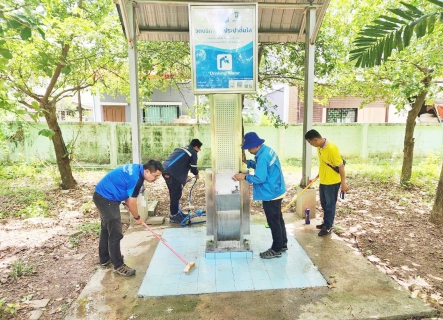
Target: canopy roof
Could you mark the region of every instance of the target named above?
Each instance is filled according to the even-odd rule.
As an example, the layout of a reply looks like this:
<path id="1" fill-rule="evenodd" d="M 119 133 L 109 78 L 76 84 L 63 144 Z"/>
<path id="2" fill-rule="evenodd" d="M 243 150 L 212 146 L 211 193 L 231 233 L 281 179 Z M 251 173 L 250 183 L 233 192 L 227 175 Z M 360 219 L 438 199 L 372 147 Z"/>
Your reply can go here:
<path id="1" fill-rule="evenodd" d="M 125 8 L 128 4 L 133 3 L 135 7 L 136 30 L 139 41 L 189 41 L 189 25 L 188 4 L 209 4 L 214 5 L 232 3 L 258 3 L 258 42 L 265 43 L 305 42 L 305 34 L 306 12 L 309 8 L 316 8 L 316 22 L 311 43 L 314 43 L 330 0 L 263 0 L 259 1 L 241 0 L 232 1 L 228 0 L 212 1 L 197 1 L 165 0 L 161 1 L 147 0 L 115 0 L 123 28 L 127 39 L 133 39 L 129 33 L 131 29 L 128 25 L 128 19 Z"/>

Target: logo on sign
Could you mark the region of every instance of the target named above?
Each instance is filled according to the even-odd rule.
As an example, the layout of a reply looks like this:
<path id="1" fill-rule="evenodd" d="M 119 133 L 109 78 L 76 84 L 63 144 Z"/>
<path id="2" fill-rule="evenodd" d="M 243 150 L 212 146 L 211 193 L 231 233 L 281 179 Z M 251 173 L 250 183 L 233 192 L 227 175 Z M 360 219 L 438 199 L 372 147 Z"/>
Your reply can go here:
<path id="1" fill-rule="evenodd" d="M 232 55 L 230 54 L 220 54 L 218 55 L 217 56 L 217 69 L 220 70 L 232 70 Z"/>

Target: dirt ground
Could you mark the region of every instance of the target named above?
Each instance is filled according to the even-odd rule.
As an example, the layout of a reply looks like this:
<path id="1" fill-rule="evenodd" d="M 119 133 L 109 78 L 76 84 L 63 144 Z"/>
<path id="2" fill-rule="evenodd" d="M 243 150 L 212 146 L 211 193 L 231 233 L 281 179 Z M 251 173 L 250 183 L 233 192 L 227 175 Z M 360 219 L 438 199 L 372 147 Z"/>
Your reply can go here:
<path id="1" fill-rule="evenodd" d="M 103 172 L 93 172 L 85 178 L 77 178 L 78 187 L 66 193 L 49 185 L 45 191 L 47 199 L 52 199 L 50 210 L 57 214 L 52 218 L 12 219 L 0 220 L 0 302 L 4 299 L 2 310 L 4 319 L 28 319 L 31 311 L 30 300 L 50 299 L 40 319 L 63 319 L 68 308 L 77 297 L 98 266 L 97 250 L 98 246 L 98 239 L 91 235 L 85 236 L 80 235 L 72 236 L 74 232 L 79 232 L 78 227 L 87 223 L 99 221 L 97 210 L 91 202 L 91 196 L 95 185 L 103 175 Z M 432 201 L 431 195 L 416 187 L 406 191 L 394 184 L 374 182 L 362 177 L 354 176 L 347 179 L 352 190 L 343 200 L 339 199 L 335 223 L 336 231 L 348 244 L 404 287 L 433 307 L 438 309 L 443 317 L 443 231 L 428 222 Z M 159 200 L 158 214 L 168 216 L 168 194 L 164 179 L 147 186 L 153 199 Z M 205 208 L 205 186 L 202 180 L 197 183 L 192 194 L 192 204 L 199 208 Z M 294 186 L 299 183 L 300 173 L 286 173 L 285 178 L 289 190 L 282 205 L 287 204 L 295 194 Z M 25 266 L 33 265 L 32 272 L 15 279 L 12 274 L 14 260 Z M 252 201 L 251 206 L 251 215 L 263 215 L 260 203 Z M 5 196 L 0 201 L 12 210 L 18 209 L 12 200 Z M 183 205 L 187 204 L 190 186 L 186 186 L 182 200 Z M 317 214 L 321 214 L 321 207 L 317 205 Z"/>

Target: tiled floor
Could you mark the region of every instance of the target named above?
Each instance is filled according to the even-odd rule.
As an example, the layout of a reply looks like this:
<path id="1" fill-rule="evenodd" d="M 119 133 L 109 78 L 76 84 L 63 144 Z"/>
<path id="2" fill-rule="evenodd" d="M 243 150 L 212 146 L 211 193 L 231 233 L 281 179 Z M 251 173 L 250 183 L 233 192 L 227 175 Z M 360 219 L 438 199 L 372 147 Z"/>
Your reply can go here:
<path id="1" fill-rule="evenodd" d="M 271 231 L 262 225 L 251 225 L 251 234 L 245 237 L 250 240 L 253 253 L 252 257 L 246 255 L 223 257 L 217 255 L 213 258 L 205 258 L 206 241 L 213 238 L 207 235 L 205 226 L 194 226 L 190 227 L 164 229 L 163 237 L 169 245 L 189 262 L 194 261 L 196 265 L 189 274 L 183 274 L 185 264 L 178 258 L 162 243 L 158 244 L 138 293 L 138 296 L 166 296 L 173 295 L 262 290 L 322 286 L 328 285 L 326 281 L 293 236 L 288 236 L 288 251 L 283 253 L 282 258 L 260 259 L 259 253 L 268 249 L 272 242 Z"/>

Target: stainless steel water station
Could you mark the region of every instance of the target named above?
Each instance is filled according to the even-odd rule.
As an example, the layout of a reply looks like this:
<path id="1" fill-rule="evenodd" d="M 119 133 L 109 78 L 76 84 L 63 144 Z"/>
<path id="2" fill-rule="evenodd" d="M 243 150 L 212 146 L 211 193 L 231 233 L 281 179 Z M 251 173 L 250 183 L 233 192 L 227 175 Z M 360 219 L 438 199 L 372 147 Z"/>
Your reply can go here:
<path id="1" fill-rule="evenodd" d="M 249 184 L 244 180 L 235 182 L 231 177 L 242 170 L 242 109 L 241 94 L 212 94 L 210 98 L 211 155 L 212 161 L 211 169 L 205 170 L 207 231 L 207 235 L 212 235 L 214 239 L 207 241 L 206 252 L 223 252 L 250 251 L 250 245 L 245 235 L 250 235 L 250 207 Z"/>

